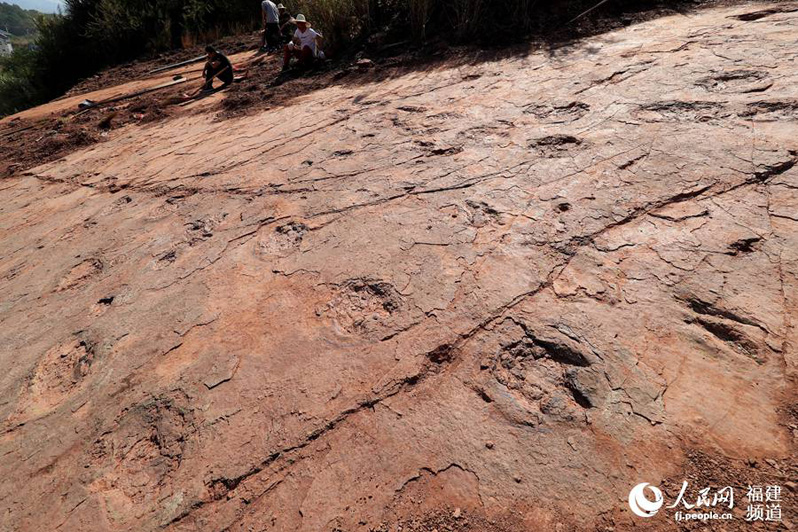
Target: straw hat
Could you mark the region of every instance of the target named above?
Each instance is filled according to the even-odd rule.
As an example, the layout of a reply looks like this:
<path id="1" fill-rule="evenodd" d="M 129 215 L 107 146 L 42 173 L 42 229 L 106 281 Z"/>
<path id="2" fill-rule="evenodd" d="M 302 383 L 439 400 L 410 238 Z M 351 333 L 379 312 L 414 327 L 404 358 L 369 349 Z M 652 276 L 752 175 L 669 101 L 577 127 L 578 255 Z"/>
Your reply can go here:
<path id="1" fill-rule="evenodd" d="M 299 14 L 294 18 L 294 22 L 297 23 L 308 23 L 308 22 L 303 14 Z"/>
<path id="2" fill-rule="evenodd" d="M 278 4 L 277 7 L 279 9 L 286 9 L 284 5 L 282 4 Z"/>

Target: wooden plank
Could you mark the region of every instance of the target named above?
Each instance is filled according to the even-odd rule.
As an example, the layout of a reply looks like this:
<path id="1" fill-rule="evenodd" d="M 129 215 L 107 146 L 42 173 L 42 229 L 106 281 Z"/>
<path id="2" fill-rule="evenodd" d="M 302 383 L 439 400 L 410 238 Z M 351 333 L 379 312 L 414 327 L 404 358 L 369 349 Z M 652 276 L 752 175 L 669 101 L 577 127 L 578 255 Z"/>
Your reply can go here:
<path id="1" fill-rule="evenodd" d="M 9 131 L 0 132 L 0 138 L 5 138 L 13 135 L 17 133 L 20 133 L 27 130 L 32 129 L 39 125 L 39 122 L 31 125 L 19 128 Z"/>
<path id="2" fill-rule="evenodd" d="M 185 61 L 157 68 L 148 72 L 148 74 L 153 74 L 180 67 L 199 62 L 206 59 L 207 55 L 202 55 Z"/>
<path id="3" fill-rule="evenodd" d="M 180 79 L 161 84 L 157 86 L 144 89 L 131 93 L 95 102 L 90 105 L 83 108 L 84 111 L 112 103 L 135 97 L 184 83 L 189 80 L 186 78 L 180 78 Z"/>

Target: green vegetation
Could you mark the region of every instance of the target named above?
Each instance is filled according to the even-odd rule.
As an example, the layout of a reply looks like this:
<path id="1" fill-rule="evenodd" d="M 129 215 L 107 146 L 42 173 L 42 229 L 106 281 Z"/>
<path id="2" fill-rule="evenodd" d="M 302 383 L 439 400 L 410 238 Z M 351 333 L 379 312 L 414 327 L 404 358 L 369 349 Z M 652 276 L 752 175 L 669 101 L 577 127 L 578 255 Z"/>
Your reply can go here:
<path id="1" fill-rule="evenodd" d="M 24 10 L 16 5 L 0 2 L 0 29 L 8 32 L 16 36 L 23 36 L 32 34 L 36 32 L 36 20 L 40 13 L 30 10 Z"/>
<path id="2" fill-rule="evenodd" d="M 0 6 L 0 29 L 11 34 L 11 42 L 15 50 L 13 55 L 5 57 L 0 57 L 0 115 L 28 106 L 30 102 L 29 95 L 33 92 L 30 83 L 35 53 L 28 49 L 28 45 L 34 42 L 37 29 L 37 21 L 45 16 L 35 11 L 22 9 L 18 6 L 2 2 Z"/>
<path id="3" fill-rule="evenodd" d="M 12 56 L 0 58 L 0 115 L 18 109 L 22 109 L 29 105 L 29 95 L 33 92 L 29 81 L 32 77 L 33 52 L 25 48 L 17 48 Z"/>
<path id="4" fill-rule="evenodd" d="M 12 35 L 11 42 L 14 48 L 23 47 L 28 47 L 35 44 L 36 38 L 36 34 L 29 34 L 31 35 L 21 36 Z"/>
<path id="5" fill-rule="evenodd" d="M 78 81 L 102 69 L 146 54 L 180 47 L 186 43 L 201 42 L 230 33 L 253 30 L 260 25 L 260 0 L 66 0 L 65 14 L 36 19 L 38 34 L 35 52 L 24 51 L 0 62 L 0 116 L 60 95 Z M 561 26 L 571 18 L 596 4 L 599 0 L 560 0 L 549 2 L 526 0 L 282 0 L 294 15 L 302 11 L 324 33 L 328 52 L 363 41 L 371 33 L 381 33 L 396 41 L 412 39 L 418 42 L 437 36 L 450 42 L 503 43 Z M 609 7 L 616 12 L 651 4 L 654 0 L 614 0 L 601 8 L 606 13 Z"/>

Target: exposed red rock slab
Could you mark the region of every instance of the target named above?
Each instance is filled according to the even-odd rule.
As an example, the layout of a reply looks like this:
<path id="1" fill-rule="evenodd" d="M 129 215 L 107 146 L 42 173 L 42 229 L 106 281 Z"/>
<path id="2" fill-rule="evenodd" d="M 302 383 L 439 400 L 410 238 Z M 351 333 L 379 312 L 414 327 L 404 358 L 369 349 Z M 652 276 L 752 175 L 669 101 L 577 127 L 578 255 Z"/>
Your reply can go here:
<path id="1" fill-rule="evenodd" d="M 422 70 L 357 87 L 332 87 L 254 116 L 223 120 L 207 115 L 183 116 L 145 127 L 124 127 L 104 142 L 0 183 L 0 330 L 3 433 L 0 444 L 1 527 L 13 530 L 434 530 L 576 530 L 678 527 L 666 511 L 643 524 L 628 511 L 625 497 L 637 482 L 681 486 L 681 480 L 781 483 L 795 475 L 796 437 L 795 381 L 798 295 L 798 116 L 795 98 L 798 11 L 782 10 L 744 20 L 773 6 L 758 4 L 663 18 L 562 48 L 462 67 Z M 784 488 L 784 520 L 794 520 L 795 492 Z"/>

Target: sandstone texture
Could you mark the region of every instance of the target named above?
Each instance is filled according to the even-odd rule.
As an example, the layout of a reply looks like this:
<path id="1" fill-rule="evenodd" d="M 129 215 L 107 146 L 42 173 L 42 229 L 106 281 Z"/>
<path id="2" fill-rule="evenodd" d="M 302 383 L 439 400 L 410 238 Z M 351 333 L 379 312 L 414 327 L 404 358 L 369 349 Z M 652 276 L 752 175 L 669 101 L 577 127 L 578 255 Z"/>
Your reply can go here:
<path id="1" fill-rule="evenodd" d="M 302 531 L 679 529 L 667 514 L 641 524 L 625 505 L 630 488 L 641 481 L 665 486 L 671 498 L 686 478 L 744 486 L 754 479 L 781 484 L 796 479 L 798 295 L 798 2 L 707 9 L 647 22 L 562 47 L 402 72 L 311 92 L 284 106 L 232 119 L 199 112 L 113 131 L 108 140 L 0 181 L 0 509 L 2 530 L 138 531 L 245 530 Z M 784 487 L 783 520 L 794 523 L 794 492 Z"/>

